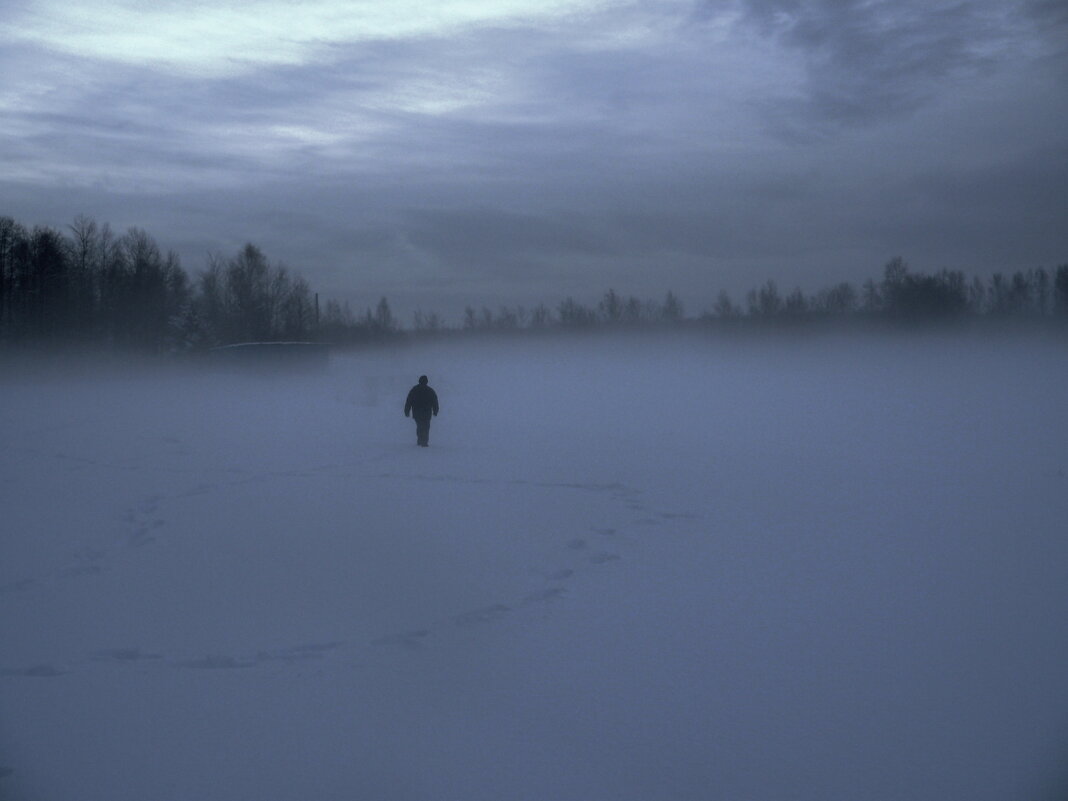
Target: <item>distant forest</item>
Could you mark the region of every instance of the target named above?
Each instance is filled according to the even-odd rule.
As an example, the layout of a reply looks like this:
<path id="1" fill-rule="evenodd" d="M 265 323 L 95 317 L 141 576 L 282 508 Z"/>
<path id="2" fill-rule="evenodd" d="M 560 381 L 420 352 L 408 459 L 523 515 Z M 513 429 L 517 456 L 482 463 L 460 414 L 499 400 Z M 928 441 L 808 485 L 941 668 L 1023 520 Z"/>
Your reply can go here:
<path id="1" fill-rule="evenodd" d="M 556 306 L 467 308 L 459 325 L 450 325 L 436 312 L 417 311 L 407 328 L 396 319 L 386 298 L 358 315 L 347 305 L 328 300 L 322 308 L 306 281 L 281 264 L 271 264 L 259 248 L 249 243 L 232 257 L 210 256 L 205 269 L 190 277 L 173 252 L 163 253 L 149 233 L 135 227 L 120 235 L 91 219 L 79 216 L 65 231 L 39 226 L 29 229 L 9 217 L 0 217 L 0 342 L 5 345 L 94 344 L 156 352 L 189 352 L 239 342 L 306 341 L 357 344 L 414 335 L 656 325 L 697 325 L 744 330 L 845 321 L 913 325 L 975 321 L 1068 321 L 1068 263 L 1049 271 L 1042 268 L 968 279 L 962 271 L 945 270 L 933 275 L 912 272 L 900 257 L 886 263 L 880 280 L 869 279 L 858 288 L 846 281 L 806 296 L 799 288 L 785 293 L 770 279 L 737 302 L 722 290 L 712 308 L 687 317 L 682 300 L 670 291 L 658 302 L 606 291 L 596 306 L 586 306 L 569 297 Z"/>

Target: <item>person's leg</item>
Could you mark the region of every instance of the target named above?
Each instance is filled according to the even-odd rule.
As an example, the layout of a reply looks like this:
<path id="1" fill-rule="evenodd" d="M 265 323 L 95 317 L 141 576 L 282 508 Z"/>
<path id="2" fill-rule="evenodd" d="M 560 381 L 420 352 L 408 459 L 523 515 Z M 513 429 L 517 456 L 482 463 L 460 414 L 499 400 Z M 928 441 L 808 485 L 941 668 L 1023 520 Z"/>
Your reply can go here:
<path id="1" fill-rule="evenodd" d="M 421 446 L 428 446 L 429 428 L 429 419 L 416 419 L 417 437 L 417 444 Z"/>

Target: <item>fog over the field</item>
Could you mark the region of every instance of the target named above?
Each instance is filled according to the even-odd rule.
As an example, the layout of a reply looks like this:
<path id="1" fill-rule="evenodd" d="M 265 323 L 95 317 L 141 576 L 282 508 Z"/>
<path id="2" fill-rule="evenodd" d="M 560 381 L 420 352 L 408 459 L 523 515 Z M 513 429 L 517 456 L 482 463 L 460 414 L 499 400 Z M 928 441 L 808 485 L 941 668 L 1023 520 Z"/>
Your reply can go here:
<path id="1" fill-rule="evenodd" d="M 612 799 L 1052 799 L 1064 797 L 1068 748 L 1068 540 L 1068 389 L 1061 342 L 932 336 L 750 341 L 679 336 L 660 340 L 592 336 L 490 343 L 473 340 L 335 355 L 326 374 L 239 374 L 195 368 L 7 370 L 0 399 L 0 505 L 0 797 L 23 801 L 185 799 Z M 425 450 L 400 410 L 407 391 L 424 372 L 442 400 Z"/>

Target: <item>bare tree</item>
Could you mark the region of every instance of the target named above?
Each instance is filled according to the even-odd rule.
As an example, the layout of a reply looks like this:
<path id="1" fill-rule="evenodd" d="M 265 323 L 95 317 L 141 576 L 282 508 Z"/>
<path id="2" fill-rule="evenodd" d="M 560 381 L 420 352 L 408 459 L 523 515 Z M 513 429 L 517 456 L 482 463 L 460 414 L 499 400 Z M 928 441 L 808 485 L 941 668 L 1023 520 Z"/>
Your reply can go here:
<path id="1" fill-rule="evenodd" d="M 659 319 L 669 322 L 677 322 L 682 320 L 684 316 L 684 311 L 682 303 L 673 292 L 668 291 L 660 308 Z"/>
<path id="2" fill-rule="evenodd" d="M 435 312 L 425 312 L 421 310 L 416 310 L 413 315 L 413 327 L 417 332 L 426 333 L 437 333 L 444 329 L 444 322 L 440 316 Z"/>
<path id="3" fill-rule="evenodd" d="M 1068 264 L 1064 264 L 1057 267 L 1054 273 L 1053 282 L 1053 305 L 1055 314 L 1064 319 L 1068 319 Z"/>
<path id="4" fill-rule="evenodd" d="M 784 302 L 784 313 L 794 316 L 803 315 L 808 309 L 808 303 L 803 294 L 800 288 L 795 288 L 786 298 Z"/>
<path id="5" fill-rule="evenodd" d="M 624 311 L 624 304 L 622 300 L 615 290 L 610 288 L 604 295 L 598 306 L 598 310 L 602 319 L 609 323 L 617 323 L 622 319 Z"/>
<path id="6" fill-rule="evenodd" d="M 733 302 L 728 293 L 724 290 L 719 291 L 716 302 L 713 307 L 713 312 L 716 317 L 722 320 L 732 320 L 741 317 L 741 309 Z"/>
<path id="7" fill-rule="evenodd" d="M 747 297 L 749 316 L 754 317 L 771 318 L 780 315 L 784 305 L 775 282 L 769 279 L 757 290 L 750 290 Z"/>

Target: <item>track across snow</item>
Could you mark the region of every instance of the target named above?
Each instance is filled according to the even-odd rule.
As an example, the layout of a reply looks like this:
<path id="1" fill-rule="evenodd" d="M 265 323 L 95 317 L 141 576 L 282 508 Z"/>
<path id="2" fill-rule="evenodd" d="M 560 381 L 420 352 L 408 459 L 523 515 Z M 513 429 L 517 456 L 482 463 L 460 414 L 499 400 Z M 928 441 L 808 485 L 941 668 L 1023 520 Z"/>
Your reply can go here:
<path id="1" fill-rule="evenodd" d="M 0 798 L 39 799 L 583 799 L 1056 798 L 1068 739 L 1067 618 L 1068 614 L 1068 388 L 1061 344 L 1035 340 L 994 343 L 954 338 L 723 342 L 694 337 L 652 341 L 601 339 L 440 345 L 335 357 L 326 375 L 238 376 L 171 369 L 104 377 L 8 376 L 0 400 L 0 502 Z M 406 390 L 424 372 L 442 397 L 428 450 L 415 447 L 414 425 L 400 414 Z"/>

